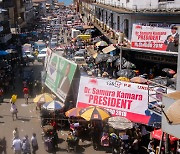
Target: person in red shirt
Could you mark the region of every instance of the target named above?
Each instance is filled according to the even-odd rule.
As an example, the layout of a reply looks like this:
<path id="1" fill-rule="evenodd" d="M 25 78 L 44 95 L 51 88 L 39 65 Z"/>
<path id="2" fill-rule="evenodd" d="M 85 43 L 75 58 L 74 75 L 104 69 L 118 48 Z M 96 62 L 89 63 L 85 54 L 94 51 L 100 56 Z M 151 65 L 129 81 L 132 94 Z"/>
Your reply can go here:
<path id="1" fill-rule="evenodd" d="M 29 93 L 29 89 L 26 87 L 25 86 L 23 90 L 25 101 L 25 103 L 28 104 Z"/>
<path id="2" fill-rule="evenodd" d="M 0 88 L 0 103 L 2 103 L 4 98 L 3 97 L 3 92 L 4 94 L 3 88 Z"/>

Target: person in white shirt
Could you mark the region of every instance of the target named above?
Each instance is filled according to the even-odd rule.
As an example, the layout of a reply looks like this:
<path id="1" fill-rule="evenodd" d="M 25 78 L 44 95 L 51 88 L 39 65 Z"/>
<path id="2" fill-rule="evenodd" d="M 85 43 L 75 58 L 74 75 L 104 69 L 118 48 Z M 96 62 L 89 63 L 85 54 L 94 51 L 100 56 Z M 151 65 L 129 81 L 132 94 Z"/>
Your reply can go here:
<path id="1" fill-rule="evenodd" d="M 14 117 L 15 115 L 16 119 L 18 119 L 17 115 L 18 111 L 16 106 L 14 102 L 11 102 L 11 106 L 10 111 L 12 115 L 13 120 L 14 122 Z"/>
<path id="2" fill-rule="evenodd" d="M 19 132 L 17 128 L 16 127 L 13 131 L 13 139 L 18 138 L 19 138 Z"/>
<path id="3" fill-rule="evenodd" d="M 36 134 L 34 132 L 31 138 L 32 152 L 34 154 L 36 154 L 36 152 L 38 149 L 38 143 L 36 138 Z"/>
<path id="4" fill-rule="evenodd" d="M 14 154 L 21 154 L 21 140 L 19 138 L 15 138 L 13 141 L 12 147 L 14 151 Z"/>

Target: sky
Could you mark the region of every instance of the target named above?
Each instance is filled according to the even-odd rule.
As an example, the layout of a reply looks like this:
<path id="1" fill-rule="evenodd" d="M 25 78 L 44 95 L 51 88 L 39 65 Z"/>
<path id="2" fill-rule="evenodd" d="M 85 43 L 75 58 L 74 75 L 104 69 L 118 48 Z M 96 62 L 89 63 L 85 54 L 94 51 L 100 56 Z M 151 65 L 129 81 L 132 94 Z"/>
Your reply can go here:
<path id="1" fill-rule="evenodd" d="M 60 2 L 64 2 L 66 6 L 67 5 L 68 5 L 72 3 L 74 1 L 72 0 L 57 0 Z"/>

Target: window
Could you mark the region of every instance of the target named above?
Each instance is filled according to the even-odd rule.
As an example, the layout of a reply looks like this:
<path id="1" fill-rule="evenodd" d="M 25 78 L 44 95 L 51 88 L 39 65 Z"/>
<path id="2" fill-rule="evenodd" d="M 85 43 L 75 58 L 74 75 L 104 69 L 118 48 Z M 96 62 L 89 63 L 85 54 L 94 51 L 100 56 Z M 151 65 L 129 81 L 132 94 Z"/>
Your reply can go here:
<path id="1" fill-rule="evenodd" d="M 124 33 L 127 38 L 129 37 L 129 21 L 130 20 L 126 19 L 124 21 Z"/>
<path id="2" fill-rule="evenodd" d="M 114 28 L 114 24 L 113 17 L 113 13 L 111 13 L 111 17 L 110 15 L 111 19 L 110 23 L 112 30 Z"/>
<path id="3" fill-rule="evenodd" d="M 131 0 L 126 0 L 126 4 L 127 3 Z"/>
<path id="4" fill-rule="evenodd" d="M 108 21 L 107 11 L 106 12 L 106 25 Z"/>
<path id="5" fill-rule="evenodd" d="M 159 0 L 159 2 L 166 2 L 170 1 L 171 2 L 176 1 L 174 0 Z"/>
<path id="6" fill-rule="evenodd" d="M 120 16 L 117 16 L 117 30 L 120 30 Z"/>

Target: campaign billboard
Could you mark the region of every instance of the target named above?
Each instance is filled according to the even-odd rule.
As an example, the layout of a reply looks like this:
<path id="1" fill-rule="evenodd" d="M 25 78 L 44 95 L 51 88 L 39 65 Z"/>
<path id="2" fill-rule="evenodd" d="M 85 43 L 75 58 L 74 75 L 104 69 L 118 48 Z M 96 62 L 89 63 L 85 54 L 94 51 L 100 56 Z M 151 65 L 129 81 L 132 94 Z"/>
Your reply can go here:
<path id="1" fill-rule="evenodd" d="M 78 65 L 74 63 L 54 53 L 52 53 L 51 57 L 47 65 L 47 74 L 45 82 L 45 85 L 49 88 L 64 102 L 69 91 L 71 83 L 73 79 L 77 66 Z"/>
<path id="2" fill-rule="evenodd" d="M 89 106 L 98 106 L 106 109 L 114 116 L 121 116 L 125 117 L 134 122 L 148 124 L 150 117 L 150 116 L 145 114 L 148 108 L 148 86 L 146 85 L 139 84 L 133 83 L 107 79 L 97 78 L 93 78 L 82 76 L 81 77 L 80 81 L 78 97 L 76 106 L 78 107 L 82 107 L 83 108 Z"/>
<path id="3" fill-rule="evenodd" d="M 145 26 L 137 24 L 133 24 L 132 34 L 131 43 L 131 47 L 134 48 L 144 49 L 153 50 L 155 51 L 178 52 L 178 45 L 179 35 L 177 32 L 177 28 L 176 26 L 172 26 L 168 28 L 157 27 L 151 26 Z"/>

